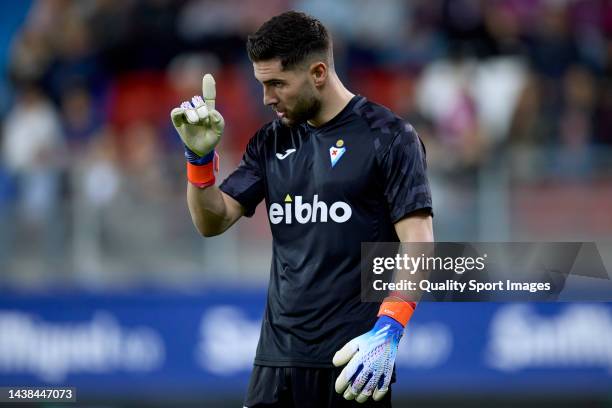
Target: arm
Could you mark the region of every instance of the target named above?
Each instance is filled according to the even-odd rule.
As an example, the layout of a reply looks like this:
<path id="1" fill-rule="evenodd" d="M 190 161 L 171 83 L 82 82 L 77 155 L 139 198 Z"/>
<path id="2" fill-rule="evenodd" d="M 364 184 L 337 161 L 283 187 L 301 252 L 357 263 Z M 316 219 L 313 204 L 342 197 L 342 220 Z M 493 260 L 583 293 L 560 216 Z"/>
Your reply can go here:
<path id="1" fill-rule="evenodd" d="M 430 210 L 419 210 L 410 214 L 394 224 L 397 235 L 402 243 L 426 243 L 422 247 L 418 245 L 416 250 L 414 246 L 410 249 L 418 253 L 431 251 L 431 245 L 427 244 L 434 241 L 433 233 L 432 218 Z M 406 327 L 408 322 L 416 308 L 417 302 L 421 295 L 419 291 L 416 296 L 410 296 L 410 300 L 406 300 L 401 292 L 391 292 L 388 296 L 382 303 L 379 310 L 378 316 L 388 316 L 393 318 Z M 395 281 L 398 282 L 404 279 L 412 280 L 411 275 L 406 276 L 400 271 L 396 271 Z"/>
<path id="2" fill-rule="evenodd" d="M 204 188 L 199 188 L 190 183 L 187 183 L 187 202 L 194 226 L 203 236 L 208 237 L 218 235 L 222 233 L 232 225 L 244 214 L 244 210 L 240 203 L 214 185 Z"/>
<path id="3" fill-rule="evenodd" d="M 405 327 L 413 314 L 416 304 L 393 294 L 380 305 L 378 318 L 372 330 L 351 340 L 335 354 L 332 361 L 335 366 L 347 365 L 338 376 L 335 385 L 336 392 L 343 394 L 344 398 L 362 403 L 371 397 L 376 401 L 381 400 L 389 390 L 397 349 Z M 388 150 L 378 148 L 378 152 L 387 152 L 378 158 L 385 187 L 384 194 L 390 209 L 391 219 L 396 220 L 393 226 L 401 242 L 420 243 L 433 242 L 433 233 L 431 211 L 432 206 L 430 191 L 426 175 L 425 149 L 412 126 L 402 123 L 401 129 L 391 139 L 387 139 Z"/>
<path id="4" fill-rule="evenodd" d="M 336 366 L 347 365 L 336 379 L 335 388 L 337 392 L 343 394 L 344 398 L 350 400 L 354 399 L 363 404 L 370 396 L 376 401 L 381 400 L 387 392 L 389 388 L 396 352 L 405 327 L 410 319 L 416 307 L 416 303 L 403 300 L 401 296 L 391 293 L 381 305 L 378 315 L 378 320 L 372 330 L 352 340 L 334 355 L 332 363 Z M 429 210 L 420 210 L 410 214 L 406 217 L 395 223 L 395 229 L 401 242 L 433 242 L 432 218 Z"/>
<path id="5" fill-rule="evenodd" d="M 394 226 L 397 234 L 401 242 L 433 242 L 434 240 L 432 221 L 432 217 L 429 211 L 417 211 L 413 213 L 397 222 Z"/>

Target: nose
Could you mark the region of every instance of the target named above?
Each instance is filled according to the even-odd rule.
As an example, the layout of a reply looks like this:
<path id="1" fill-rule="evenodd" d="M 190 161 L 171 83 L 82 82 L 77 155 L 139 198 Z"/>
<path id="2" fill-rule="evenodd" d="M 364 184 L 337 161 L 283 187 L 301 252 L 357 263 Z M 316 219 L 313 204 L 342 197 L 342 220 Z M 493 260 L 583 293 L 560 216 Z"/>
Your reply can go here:
<path id="1" fill-rule="evenodd" d="M 268 106 L 269 105 L 274 105 L 278 104 L 279 101 L 277 96 L 274 91 L 273 87 L 264 86 L 263 91 L 263 101 L 264 105 Z"/>

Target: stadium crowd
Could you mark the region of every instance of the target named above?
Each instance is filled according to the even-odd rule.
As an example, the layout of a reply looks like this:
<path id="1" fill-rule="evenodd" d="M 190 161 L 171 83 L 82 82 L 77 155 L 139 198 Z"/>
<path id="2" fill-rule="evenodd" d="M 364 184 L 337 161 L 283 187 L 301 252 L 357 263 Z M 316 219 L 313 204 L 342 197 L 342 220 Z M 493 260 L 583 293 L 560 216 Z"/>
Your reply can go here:
<path id="1" fill-rule="evenodd" d="M 451 184 L 472 183 L 479 169 L 502 157 L 510 149 L 517 152 L 507 163 L 526 179 L 549 174 L 555 177 L 584 179 L 595 176 L 600 153 L 612 144 L 612 3 L 605 0 L 336 0 L 264 0 L 36 0 L 10 44 L 6 78 L 11 91 L 1 113 L 0 154 L 0 267 L 7 265 L 17 249 L 13 242 L 39 243 L 49 260 L 80 248 L 67 248 L 79 209 L 128 208 L 127 214 L 138 232 L 126 230 L 120 235 L 133 246 L 144 235 L 162 247 L 172 226 L 155 226 L 158 218 L 173 220 L 165 204 L 170 196 L 182 203 L 185 188 L 183 153 L 168 117 L 171 108 L 199 92 L 202 73 L 212 72 L 218 84 L 218 107 L 228 125 L 221 147 L 226 173 L 236 163 L 253 132 L 273 115 L 261 103 L 260 85 L 254 80 L 244 45 L 245 37 L 270 16 L 288 9 L 300 9 L 319 17 L 333 32 L 337 69 L 352 89 L 390 108 L 413 123 L 426 145 L 432 175 Z M 121 224 L 125 221 L 108 216 L 105 222 Z"/>

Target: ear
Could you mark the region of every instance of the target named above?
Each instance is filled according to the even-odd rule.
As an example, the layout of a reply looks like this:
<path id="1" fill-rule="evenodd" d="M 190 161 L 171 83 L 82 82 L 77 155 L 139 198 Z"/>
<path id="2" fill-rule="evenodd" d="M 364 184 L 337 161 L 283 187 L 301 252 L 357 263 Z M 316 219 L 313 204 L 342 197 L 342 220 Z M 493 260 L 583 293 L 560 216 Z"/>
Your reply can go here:
<path id="1" fill-rule="evenodd" d="M 313 82 L 316 87 L 320 87 L 324 85 L 327 79 L 328 74 L 329 70 L 327 66 L 324 62 L 319 61 L 312 64 L 309 68 L 309 74 L 313 80 Z"/>

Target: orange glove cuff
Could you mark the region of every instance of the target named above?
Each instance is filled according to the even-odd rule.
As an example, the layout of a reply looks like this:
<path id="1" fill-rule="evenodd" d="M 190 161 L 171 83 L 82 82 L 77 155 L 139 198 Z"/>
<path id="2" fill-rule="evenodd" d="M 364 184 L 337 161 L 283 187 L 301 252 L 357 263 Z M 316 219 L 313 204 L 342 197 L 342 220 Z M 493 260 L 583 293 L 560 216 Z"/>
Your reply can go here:
<path id="1" fill-rule="evenodd" d="M 391 317 L 397 321 L 405 327 L 412 316 L 416 307 L 416 302 L 407 302 L 398 298 L 394 297 L 387 297 L 381 305 L 377 316 L 385 315 Z"/>
<path id="2" fill-rule="evenodd" d="M 187 162 L 187 178 L 190 183 L 199 188 L 203 188 L 212 185 L 214 185 L 216 180 L 215 175 L 219 170 L 219 155 L 215 152 L 214 156 L 212 161 L 206 164 L 202 165 L 195 165 Z"/>

